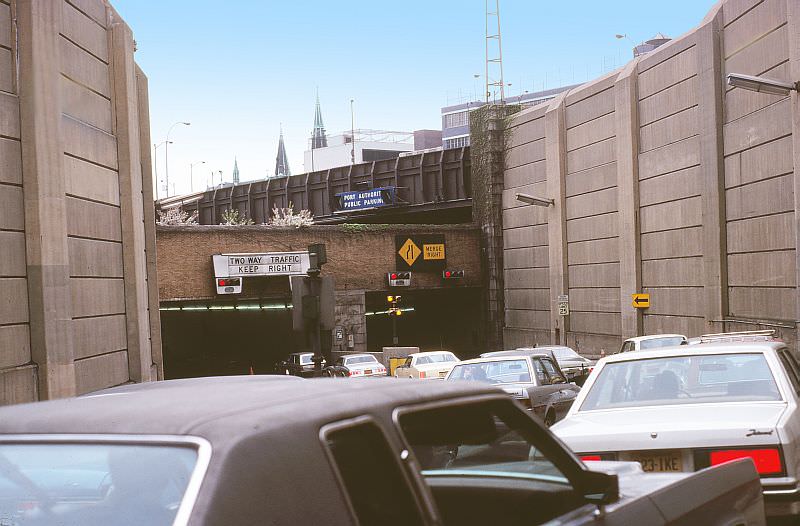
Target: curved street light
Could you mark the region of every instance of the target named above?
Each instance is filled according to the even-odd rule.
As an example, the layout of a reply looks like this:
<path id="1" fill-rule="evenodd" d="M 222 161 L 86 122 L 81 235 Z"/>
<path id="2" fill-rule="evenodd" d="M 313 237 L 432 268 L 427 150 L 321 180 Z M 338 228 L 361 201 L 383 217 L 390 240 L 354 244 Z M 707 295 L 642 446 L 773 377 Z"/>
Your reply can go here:
<path id="1" fill-rule="evenodd" d="M 167 198 L 169 195 L 169 172 L 168 149 L 168 145 L 172 143 L 169 139 L 170 134 L 174 127 L 178 125 L 184 125 L 188 126 L 192 123 L 183 121 L 177 121 L 171 125 L 167 133 L 166 138 L 165 154 L 166 172 L 166 176 Z"/>

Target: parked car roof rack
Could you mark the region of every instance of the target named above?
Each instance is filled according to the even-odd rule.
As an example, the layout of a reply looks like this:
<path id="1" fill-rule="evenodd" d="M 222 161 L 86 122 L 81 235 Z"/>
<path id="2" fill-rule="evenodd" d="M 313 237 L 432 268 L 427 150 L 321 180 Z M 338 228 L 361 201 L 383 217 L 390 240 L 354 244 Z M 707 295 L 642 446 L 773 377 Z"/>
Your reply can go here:
<path id="1" fill-rule="evenodd" d="M 723 342 L 727 342 L 764 341 L 774 340 L 776 331 L 771 329 L 767 330 L 762 330 L 744 331 L 710 334 L 700 335 L 700 343 Z"/>

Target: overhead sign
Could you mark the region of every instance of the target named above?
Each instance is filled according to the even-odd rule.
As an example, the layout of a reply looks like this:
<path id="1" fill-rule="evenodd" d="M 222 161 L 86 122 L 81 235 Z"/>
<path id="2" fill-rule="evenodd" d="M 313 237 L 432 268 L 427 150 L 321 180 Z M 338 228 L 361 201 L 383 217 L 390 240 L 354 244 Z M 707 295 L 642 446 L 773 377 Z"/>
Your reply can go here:
<path id="1" fill-rule="evenodd" d="M 567 316 L 570 314 L 569 303 L 569 295 L 559 295 L 557 298 L 558 314 L 561 316 Z"/>
<path id="2" fill-rule="evenodd" d="M 632 296 L 632 307 L 642 309 L 650 307 L 650 293 L 633 293 Z"/>
<path id="3" fill-rule="evenodd" d="M 446 249 L 445 236 L 441 234 L 421 234 L 417 235 L 397 235 L 395 241 L 397 269 L 419 271 L 438 271 L 446 269 Z"/>
<path id="4" fill-rule="evenodd" d="M 214 268 L 215 277 L 285 276 L 304 275 L 310 267 L 309 252 L 281 252 L 246 254 L 224 254 L 212 256 Z"/>
<path id="5" fill-rule="evenodd" d="M 337 204 L 337 208 L 336 212 L 343 212 L 363 210 L 392 205 L 396 202 L 396 187 L 382 187 L 363 191 L 345 192 L 336 194 Z"/>

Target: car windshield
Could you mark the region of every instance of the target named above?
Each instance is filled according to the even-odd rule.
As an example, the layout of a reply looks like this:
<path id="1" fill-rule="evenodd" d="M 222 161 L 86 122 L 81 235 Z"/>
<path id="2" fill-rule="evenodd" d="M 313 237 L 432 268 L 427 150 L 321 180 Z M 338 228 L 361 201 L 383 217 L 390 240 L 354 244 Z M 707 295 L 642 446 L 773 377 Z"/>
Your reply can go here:
<path id="1" fill-rule="evenodd" d="M 641 350 L 658 348 L 662 347 L 673 346 L 681 345 L 685 339 L 681 337 L 665 337 L 663 338 L 656 338 L 644 340 L 640 341 L 640 348 Z"/>
<path id="2" fill-rule="evenodd" d="M 312 354 L 306 354 L 300 356 L 300 364 L 305 365 L 311 364 L 314 361 L 312 360 L 313 356 Z"/>
<path id="3" fill-rule="evenodd" d="M 531 478 L 564 484 L 568 482 L 562 472 L 535 447 L 535 441 L 526 431 L 529 417 L 506 403 L 482 403 L 465 406 L 446 407 L 414 412 L 400 417 L 399 424 L 423 470 L 423 475 L 429 477 L 446 476 L 455 472 L 463 472 L 475 474 L 486 473 L 494 477 L 505 474 L 515 477 Z"/>
<path id="4" fill-rule="evenodd" d="M 582 357 L 576 352 L 572 349 L 567 347 L 557 347 L 552 350 L 557 360 L 582 360 Z"/>
<path id="5" fill-rule="evenodd" d="M 184 495 L 197 459 L 197 452 L 191 447 L 110 444 L 106 443 L 88 444 L 24 444 L 0 444 L 0 524 L 72 525 L 95 526 L 119 524 L 119 517 L 125 517 L 125 523 L 155 526 L 172 525 Z"/>
<path id="6" fill-rule="evenodd" d="M 436 354 L 427 356 L 431 360 L 427 363 L 445 363 L 458 361 L 453 354 L 447 353 L 443 353 L 441 354 Z"/>
<path id="7" fill-rule="evenodd" d="M 348 365 L 364 364 L 368 364 L 377 363 L 377 359 L 373 356 L 370 355 L 366 356 L 359 356 L 346 358 L 345 364 Z"/>
<path id="8" fill-rule="evenodd" d="M 493 384 L 516 383 L 531 383 L 530 369 L 526 359 L 514 359 L 482 362 L 466 364 L 459 364 L 454 367 L 447 380 L 465 380 L 480 381 Z"/>
<path id="9" fill-rule="evenodd" d="M 740 401 L 777 401 L 782 399 L 764 355 L 760 353 L 740 354 L 699 355 L 627 361 L 605 364 L 590 389 L 579 411 L 585 411 L 626 407 L 636 407 L 681 404 L 714 403 Z"/>

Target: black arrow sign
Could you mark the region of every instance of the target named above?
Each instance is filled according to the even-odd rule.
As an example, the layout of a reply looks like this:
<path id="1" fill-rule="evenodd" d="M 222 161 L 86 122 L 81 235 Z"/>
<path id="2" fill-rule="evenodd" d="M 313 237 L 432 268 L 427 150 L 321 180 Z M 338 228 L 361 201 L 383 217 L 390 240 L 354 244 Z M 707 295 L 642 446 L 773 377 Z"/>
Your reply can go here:
<path id="1" fill-rule="evenodd" d="M 638 297 L 637 296 L 634 300 L 635 305 L 636 304 L 647 303 L 649 302 L 649 300 L 644 298 Z"/>

